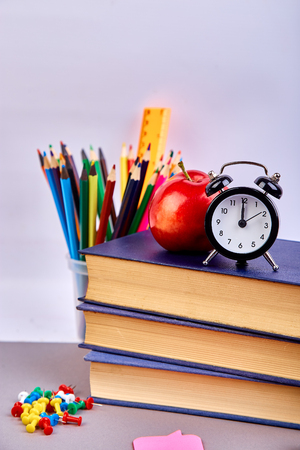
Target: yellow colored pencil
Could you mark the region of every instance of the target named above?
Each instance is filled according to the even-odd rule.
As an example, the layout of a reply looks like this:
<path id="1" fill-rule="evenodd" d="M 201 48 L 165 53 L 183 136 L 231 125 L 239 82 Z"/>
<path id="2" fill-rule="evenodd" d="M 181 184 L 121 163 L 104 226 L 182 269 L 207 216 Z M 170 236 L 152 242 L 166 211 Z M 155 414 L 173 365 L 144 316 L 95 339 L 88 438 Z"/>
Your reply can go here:
<path id="1" fill-rule="evenodd" d="M 121 153 L 120 159 L 121 183 L 120 182 L 121 188 L 121 199 L 122 199 L 124 194 L 127 182 L 128 174 L 128 157 L 127 155 L 126 144 L 123 143 Z"/>
<path id="2" fill-rule="evenodd" d="M 89 202 L 88 225 L 88 246 L 90 247 L 94 246 L 96 237 L 96 229 L 97 207 L 97 195 L 98 185 L 97 174 L 96 169 L 94 164 L 92 163 L 90 170 L 89 177 Z"/>

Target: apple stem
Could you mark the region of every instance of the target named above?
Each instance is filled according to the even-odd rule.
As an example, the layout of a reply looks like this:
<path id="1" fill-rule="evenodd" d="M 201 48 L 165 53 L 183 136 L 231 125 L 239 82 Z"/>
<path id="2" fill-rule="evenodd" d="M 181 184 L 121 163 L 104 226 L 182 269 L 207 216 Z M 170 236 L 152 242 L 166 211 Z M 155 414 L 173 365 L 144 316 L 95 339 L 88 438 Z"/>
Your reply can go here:
<path id="1" fill-rule="evenodd" d="M 190 177 L 186 170 L 184 166 L 184 164 L 181 160 L 178 164 L 178 165 L 184 174 L 187 179 L 187 180 L 192 181 L 193 181 Z"/>

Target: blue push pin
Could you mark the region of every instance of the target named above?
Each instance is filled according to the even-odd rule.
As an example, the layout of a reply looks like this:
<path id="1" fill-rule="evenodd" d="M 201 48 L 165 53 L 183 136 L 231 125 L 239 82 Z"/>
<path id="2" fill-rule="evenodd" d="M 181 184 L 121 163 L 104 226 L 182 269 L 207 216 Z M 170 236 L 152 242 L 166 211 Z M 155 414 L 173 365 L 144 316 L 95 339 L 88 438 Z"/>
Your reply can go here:
<path id="1" fill-rule="evenodd" d="M 37 400 L 41 397 L 39 393 L 37 392 L 31 392 L 29 396 L 25 399 L 25 403 L 33 404 L 32 403 L 32 402 Z"/>
<path id="2" fill-rule="evenodd" d="M 53 414 L 49 417 L 50 419 L 51 425 L 53 426 L 57 425 L 57 424 L 59 420 L 59 415 L 55 413 Z"/>
<path id="3" fill-rule="evenodd" d="M 68 403 L 64 401 L 60 404 L 60 408 L 62 412 L 66 411 L 68 408 Z"/>

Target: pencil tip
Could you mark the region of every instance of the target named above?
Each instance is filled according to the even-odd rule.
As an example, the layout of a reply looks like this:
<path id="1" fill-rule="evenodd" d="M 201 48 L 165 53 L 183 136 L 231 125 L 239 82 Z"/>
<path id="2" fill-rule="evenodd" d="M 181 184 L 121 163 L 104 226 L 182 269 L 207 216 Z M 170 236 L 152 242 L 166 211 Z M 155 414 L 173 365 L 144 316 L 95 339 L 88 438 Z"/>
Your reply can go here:
<path id="1" fill-rule="evenodd" d="M 147 150 L 150 150 L 151 145 L 150 142 L 147 148 Z"/>

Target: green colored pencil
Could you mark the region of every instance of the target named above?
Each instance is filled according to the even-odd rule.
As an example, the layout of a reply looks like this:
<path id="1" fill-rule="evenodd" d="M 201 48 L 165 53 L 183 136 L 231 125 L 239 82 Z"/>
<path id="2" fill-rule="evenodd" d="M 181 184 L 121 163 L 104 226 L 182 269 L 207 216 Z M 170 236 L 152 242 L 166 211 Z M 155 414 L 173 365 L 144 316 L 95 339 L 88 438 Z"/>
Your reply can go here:
<path id="1" fill-rule="evenodd" d="M 80 181 L 80 197 L 79 201 L 80 207 L 80 215 L 79 219 L 80 225 L 80 251 L 88 247 L 88 225 L 89 203 L 89 184 L 88 175 L 87 171 L 85 167 L 83 167 L 81 176 Z M 80 254 L 80 260 L 85 260 L 85 256 Z"/>
<path id="2" fill-rule="evenodd" d="M 88 158 L 83 148 L 81 151 L 82 162 L 87 172 L 87 175 L 89 175 L 90 167 L 90 163 Z"/>
<path id="3" fill-rule="evenodd" d="M 129 230 L 127 234 L 132 234 L 136 232 L 148 203 L 155 185 L 158 175 L 158 170 L 156 170 L 150 179 L 145 192 L 142 200 L 140 206 L 136 212 Z"/>
<path id="4" fill-rule="evenodd" d="M 100 218 L 100 216 L 103 202 L 105 191 L 105 183 L 104 183 L 102 171 L 100 167 L 99 160 L 98 160 L 95 152 L 92 147 L 91 145 L 90 148 L 90 158 L 94 163 L 96 171 L 98 178 L 98 214 Z"/>

